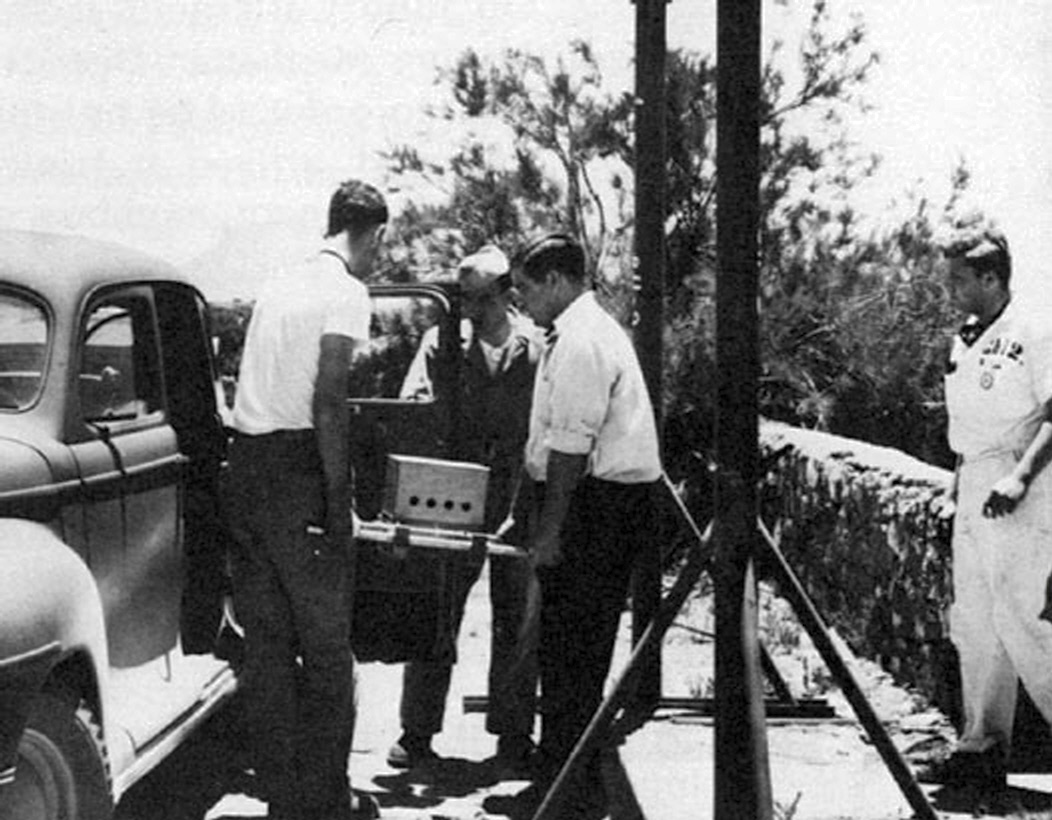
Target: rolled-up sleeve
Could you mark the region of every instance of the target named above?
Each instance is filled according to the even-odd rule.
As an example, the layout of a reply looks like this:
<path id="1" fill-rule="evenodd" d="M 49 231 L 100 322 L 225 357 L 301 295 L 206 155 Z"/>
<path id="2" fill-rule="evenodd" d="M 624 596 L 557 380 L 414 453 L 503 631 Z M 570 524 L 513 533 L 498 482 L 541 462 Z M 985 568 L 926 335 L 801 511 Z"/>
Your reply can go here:
<path id="1" fill-rule="evenodd" d="M 558 345 L 553 352 L 554 358 L 549 375 L 552 381 L 548 412 L 547 442 L 549 449 L 570 454 L 588 454 L 594 449 L 595 443 L 608 412 L 611 380 L 595 344 L 566 345 L 562 350 Z"/>

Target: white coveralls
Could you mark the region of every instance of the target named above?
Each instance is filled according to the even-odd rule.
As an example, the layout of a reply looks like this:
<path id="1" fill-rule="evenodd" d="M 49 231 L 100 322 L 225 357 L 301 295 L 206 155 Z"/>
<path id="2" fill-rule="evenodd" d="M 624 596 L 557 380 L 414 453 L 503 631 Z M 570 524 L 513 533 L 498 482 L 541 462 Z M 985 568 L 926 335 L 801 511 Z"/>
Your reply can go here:
<path id="1" fill-rule="evenodd" d="M 1052 396 L 1052 326 L 1026 314 L 1014 300 L 970 347 L 956 337 L 945 382 L 950 445 L 960 456 L 957 503 L 952 547 L 954 559 L 954 602 L 951 610 L 950 633 L 960 655 L 965 724 L 958 749 L 979 752 L 998 744 L 1005 755 L 1009 753 L 1019 679 L 1046 720 L 1052 723 L 1052 624 L 1037 618 L 1045 603 L 1045 583 L 1052 566 L 1052 467 L 1046 466 L 1035 474 L 1022 501 L 1012 512 L 997 518 L 984 518 L 981 510 L 995 482 L 1008 475 L 1034 437 L 1043 418 L 1044 406 Z"/>

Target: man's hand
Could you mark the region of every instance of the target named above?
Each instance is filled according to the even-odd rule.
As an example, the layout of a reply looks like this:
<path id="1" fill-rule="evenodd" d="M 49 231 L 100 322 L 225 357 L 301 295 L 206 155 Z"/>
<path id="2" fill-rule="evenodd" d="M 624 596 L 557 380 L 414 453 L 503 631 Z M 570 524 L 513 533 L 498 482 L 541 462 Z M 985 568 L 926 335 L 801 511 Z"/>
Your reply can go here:
<path id="1" fill-rule="evenodd" d="M 983 516 L 989 518 L 997 518 L 1012 512 L 1025 495 L 1027 490 L 1027 484 L 1013 474 L 1005 477 L 995 483 L 988 497 L 983 505 L 982 512 Z"/>
<path id="2" fill-rule="evenodd" d="M 552 567 L 558 565 L 562 560 L 562 554 L 558 534 L 547 536 L 539 533 L 530 546 L 529 551 L 531 563 L 534 568 L 541 567 Z"/>
<path id="3" fill-rule="evenodd" d="M 995 518 L 1011 513 L 1026 494 L 1028 485 L 1041 470 L 1046 469 L 1052 457 L 1052 399 L 1045 406 L 1044 413 L 1045 417 L 1040 425 L 1034 438 L 1019 458 L 1012 472 L 994 484 L 989 495 L 982 508 L 982 512 L 985 517 Z"/>
<path id="4" fill-rule="evenodd" d="M 326 530 L 326 536 L 332 543 L 342 546 L 348 546 L 353 535 L 353 529 L 351 515 L 348 509 L 342 509 L 338 504 L 336 509 L 327 511 L 325 522 Z"/>

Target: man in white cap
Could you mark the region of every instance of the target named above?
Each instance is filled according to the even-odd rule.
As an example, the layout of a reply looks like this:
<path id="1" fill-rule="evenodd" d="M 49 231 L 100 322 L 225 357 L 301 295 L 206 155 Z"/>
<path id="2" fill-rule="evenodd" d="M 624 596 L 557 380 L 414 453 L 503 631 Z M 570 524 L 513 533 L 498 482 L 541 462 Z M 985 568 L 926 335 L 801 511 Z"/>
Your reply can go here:
<path id="1" fill-rule="evenodd" d="M 1010 291 L 1011 262 L 1007 242 L 998 230 L 974 230 L 958 236 L 943 249 L 949 264 L 949 286 L 954 306 L 970 317 L 954 340 L 945 382 L 950 444 L 959 457 L 955 474 L 956 508 L 953 537 L 954 600 L 951 615 L 951 636 L 960 654 L 965 727 L 952 756 L 921 773 L 921 780 L 959 786 L 1005 787 L 1019 680 L 1047 721 L 1052 719 L 1052 625 L 1039 618 L 1045 598 L 1045 579 L 1052 565 L 1052 472 L 1047 465 L 1052 454 L 1052 331 L 1046 318 L 1029 309 Z"/>
<path id="2" fill-rule="evenodd" d="M 489 244 L 463 260 L 457 269 L 463 308 L 464 394 L 460 403 L 463 450 L 456 457 L 490 466 L 485 522 L 486 532 L 495 532 L 515 506 L 516 525 L 503 537 L 511 544 L 524 544 L 530 483 L 522 480 L 523 449 L 528 434 L 530 401 L 542 339 L 536 326 L 512 306 L 509 259 L 495 246 Z M 495 556 L 490 563 L 490 593 L 493 620 L 489 678 L 489 706 L 486 730 L 498 736 L 497 761 L 510 769 L 522 769 L 533 750 L 532 738 L 537 680 L 535 620 L 526 617 L 528 592 L 534 577 L 528 560 Z M 403 734 L 389 752 L 388 763 L 395 768 L 409 768 L 435 759 L 431 738 L 441 730 L 452 670 L 451 663 L 425 661 L 406 663 L 400 712 Z M 401 390 L 402 398 L 426 398 L 433 394 L 433 368 L 438 351 L 437 328 L 426 333 Z M 467 561 L 456 588 L 457 604 L 453 636 L 455 640 L 468 592 L 481 573 L 482 562 Z"/>

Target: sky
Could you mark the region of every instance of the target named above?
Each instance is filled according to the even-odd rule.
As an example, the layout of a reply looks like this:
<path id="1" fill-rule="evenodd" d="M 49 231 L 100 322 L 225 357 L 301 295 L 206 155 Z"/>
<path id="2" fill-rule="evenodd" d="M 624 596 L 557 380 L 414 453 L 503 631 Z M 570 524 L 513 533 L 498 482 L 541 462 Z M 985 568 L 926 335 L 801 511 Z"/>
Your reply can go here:
<path id="1" fill-rule="evenodd" d="M 469 46 L 491 56 L 510 46 L 552 57 L 577 37 L 593 43 L 609 88 L 630 88 L 635 8 L 629 0 L 342 0 L 0 0 L 5 25 L 0 35 L 0 226 L 76 232 L 124 242 L 178 263 L 200 256 L 229 232 L 259 225 L 262 244 L 292 230 L 320 231 L 328 197 L 337 182 L 352 175 L 380 182 L 383 168 L 377 151 L 430 138 L 423 108 L 434 96 L 435 66 L 448 65 Z M 1045 239 L 1052 230 L 1052 3 L 1034 0 L 828 0 L 836 16 L 861 12 L 881 61 L 865 91 L 875 109 L 852 127 L 852 137 L 885 160 L 876 180 L 859 194 L 862 209 L 875 218 L 917 186 L 941 203 L 952 168 L 964 157 L 972 171 L 974 202 L 1009 233 L 1020 281 L 1040 293 Z M 711 54 L 715 46 L 715 0 L 670 0 L 668 44 Z M 791 38 L 806 4 L 793 0 L 789 11 L 769 0 L 764 5 L 765 38 Z"/>

